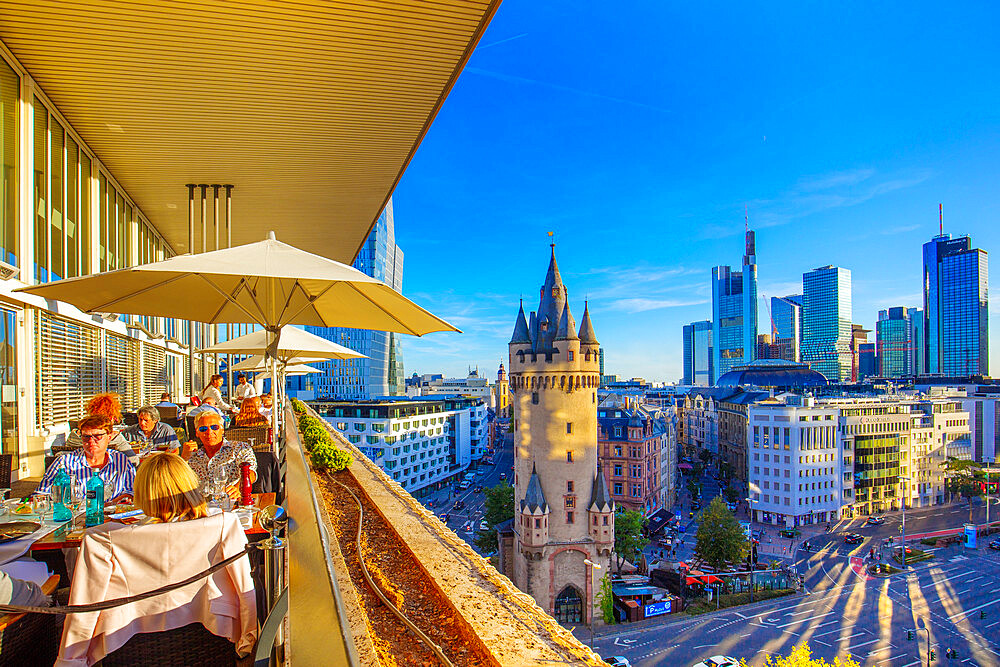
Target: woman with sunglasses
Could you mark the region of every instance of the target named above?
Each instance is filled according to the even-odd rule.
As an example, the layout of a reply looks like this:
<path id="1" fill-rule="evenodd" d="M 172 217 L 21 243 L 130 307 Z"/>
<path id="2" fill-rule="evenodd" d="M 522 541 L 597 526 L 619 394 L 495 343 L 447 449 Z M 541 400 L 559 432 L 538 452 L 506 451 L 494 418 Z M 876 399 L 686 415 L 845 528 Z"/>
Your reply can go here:
<path id="1" fill-rule="evenodd" d="M 212 472 L 224 469 L 226 492 L 234 500 L 240 497 L 241 464 L 245 462 L 250 463 L 251 483 L 256 481 L 257 467 L 256 458 L 252 449 L 247 443 L 230 441 L 224 438 L 223 417 L 214 411 L 199 413 L 195 419 L 195 430 L 202 447 L 198 448 L 196 443 L 192 441 L 184 443 L 181 455 L 198 477 L 203 488 L 212 483 Z"/>

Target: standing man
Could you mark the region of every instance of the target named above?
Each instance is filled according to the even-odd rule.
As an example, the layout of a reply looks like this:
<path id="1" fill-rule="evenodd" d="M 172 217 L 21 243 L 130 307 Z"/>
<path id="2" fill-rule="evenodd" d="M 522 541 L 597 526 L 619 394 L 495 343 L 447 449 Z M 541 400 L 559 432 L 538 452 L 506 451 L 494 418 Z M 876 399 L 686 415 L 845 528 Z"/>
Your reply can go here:
<path id="1" fill-rule="evenodd" d="M 248 397 L 256 396 L 256 390 L 253 384 L 247 382 L 247 377 L 242 373 L 237 376 L 238 384 L 234 389 L 234 397 L 237 403 Z"/>

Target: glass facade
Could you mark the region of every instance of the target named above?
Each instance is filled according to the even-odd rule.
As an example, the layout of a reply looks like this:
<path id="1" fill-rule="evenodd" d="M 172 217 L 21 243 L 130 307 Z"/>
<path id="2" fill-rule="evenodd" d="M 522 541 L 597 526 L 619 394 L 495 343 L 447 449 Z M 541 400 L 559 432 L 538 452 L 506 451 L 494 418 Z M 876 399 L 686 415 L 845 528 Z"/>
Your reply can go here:
<path id="1" fill-rule="evenodd" d="M 713 369 L 717 378 L 735 368 L 749 363 L 755 359 L 757 339 L 757 271 L 755 252 L 755 239 L 753 231 L 746 231 L 746 253 L 743 259 L 742 271 L 734 272 L 729 265 L 714 267 L 712 275 L 713 319 L 712 341 L 713 345 Z"/>
<path id="2" fill-rule="evenodd" d="M 798 362 L 801 358 L 800 344 L 802 336 L 802 295 L 790 295 L 785 297 L 772 297 L 770 302 L 774 331 L 774 337 L 773 344 L 777 346 L 779 358 Z"/>
<path id="3" fill-rule="evenodd" d="M 705 320 L 683 326 L 683 384 L 689 385 L 706 386 L 711 386 L 715 382 L 712 340 L 712 321 Z"/>
<path id="4" fill-rule="evenodd" d="M 880 376 L 886 378 L 895 378 L 907 376 L 913 373 L 911 366 L 913 343 L 911 338 L 912 326 L 909 309 L 905 307 L 895 307 L 879 312 L 879 319 L 876 324 L 876 351 Z"/>
<path id="5" fill-rule="evenodd" d="M 353 400 L 405 394 L 403 366 L 399 335 L 390 332 L 331 327 L 307 327 L 308 331 L 366 355 L 369 358 L 319 362 L 310 364 L 321 369 L 322 373 L 288 379 L 288 390 L 293 391 L 313 391 L 315 398 Z M 354 263 L 355 268 L 384 282 L 397 291 L 402 291 L 403 252 L 396 244 L 391 199 L 371 231 Z"/>
<path id="6" fill-rule="evenodd" d="M 965 236 L 953 239 L 948 235 L 938 235 L 923 246 L 923 267 L 925 368 L 927 373 L 959 376 L 988 375 L 988 264 L 986 251 L 972 248 L 971 237 Z"/>
<path id="7" fill-rule="evenodd" d="M 809 364 L 812 369 L 821 373 L 832 383 L 844 382 L 851 378 L 853 358 L 851 347 L 852 335 L 852 311 L 851 272 L 845 268 L 826 266 L 803 274 L 803 340 L 800 360 Z"/>
<path id="8" fill-rule="evenodd" d="M 18 206 L 19 184 L 18 172 L 19 100 L 20 79 L 15 71 L 0 58 L 0 170 L 0 249 L 0 259 L 9 264 L 18 266 Z"/>

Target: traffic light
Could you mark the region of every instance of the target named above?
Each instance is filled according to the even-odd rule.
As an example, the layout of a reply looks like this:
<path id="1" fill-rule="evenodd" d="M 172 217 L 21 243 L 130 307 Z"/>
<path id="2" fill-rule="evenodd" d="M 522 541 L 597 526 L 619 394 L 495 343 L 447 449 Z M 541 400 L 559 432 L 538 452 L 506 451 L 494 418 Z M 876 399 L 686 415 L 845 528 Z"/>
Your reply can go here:
<path id="1" fill-rule="evenodd" d="M 979 614 L 979 618 L 981 619 L 985 619 L 986 617 L 986 613 L 984 610 L 980 610 Z"/>
<path id="2" fill-rule="evenodd" d="M 957 650 L 952 648 L 947 648 L 945 654 L 946 658 L 953 659 L 957 659 L 958 655 Z"/>
<path id="3" fill-rule="evenodd" d="M 931 661 L 935 661 L 936 659 L 936 653 L 934 649 L 929 650 L 929 660 Z"/>
<path id="4" fill-rule="evenodd" d="M 907 631 L 906 629 L 906 639 L 909 640 L 913 640 L 915 636 L 915 631 L 913 630 L 908 629 Z"/>

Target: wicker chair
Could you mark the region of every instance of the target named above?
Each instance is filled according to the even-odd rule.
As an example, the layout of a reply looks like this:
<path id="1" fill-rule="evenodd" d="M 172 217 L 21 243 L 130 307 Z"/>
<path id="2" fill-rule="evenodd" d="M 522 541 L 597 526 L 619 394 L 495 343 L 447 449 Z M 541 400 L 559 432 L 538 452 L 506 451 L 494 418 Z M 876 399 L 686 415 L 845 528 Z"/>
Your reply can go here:
<path id="1" fill-rule="evenodd" d="M 13 454 L 0 454 L 0 488 L 10 489 L 11 485 L 13 458 Z"/>
<path id="2" fill-rule="evenodd" d="M 166 631 L 134 635 L 128 642 L 96 664 L 105 667 L 130 667 L 134 665 L 173 667 L 177 665 L 184 665 L 190 667 L 218 667 L 242 664 L 236 655 L 234 643 L 225 638 L 214 635 L 199 623 L 193 623 L 182 627 Z"/>
<path id="3" fill-rule="evenodd" d="M 25 666 L 52 664 L 57 658 L 62 630 L 63 616 L 44 614 L 11 614 L 0 615 L 0 665 Z M 52 575 L 41 587 L 46 594 L 51 595 L 57 588 L 59 576 Z"/>
<path id="4" fill-rule="evenodd" d="M 250 443 L 250 438 L 254 438 L 253 448 L 258 451 L 271 451 L 273 445 L 269 444 L 270 434 L 270 428 L 266 426 L 258 427 L 233 427 L 226 430 L 226 438 L 231 441 L 236 441 Z"/>

